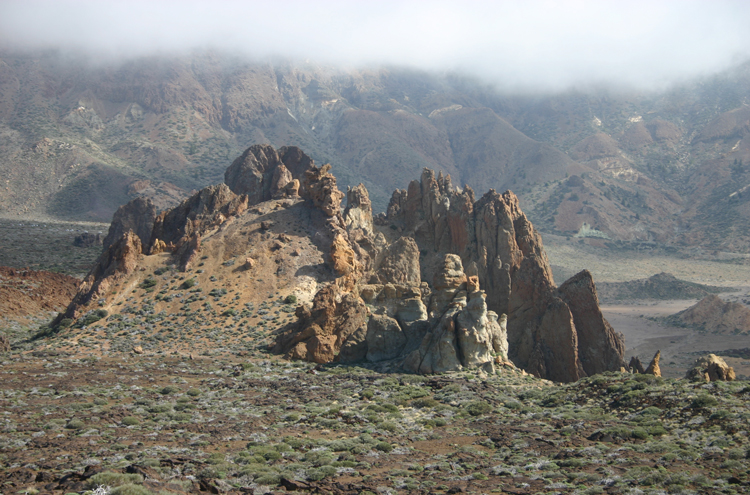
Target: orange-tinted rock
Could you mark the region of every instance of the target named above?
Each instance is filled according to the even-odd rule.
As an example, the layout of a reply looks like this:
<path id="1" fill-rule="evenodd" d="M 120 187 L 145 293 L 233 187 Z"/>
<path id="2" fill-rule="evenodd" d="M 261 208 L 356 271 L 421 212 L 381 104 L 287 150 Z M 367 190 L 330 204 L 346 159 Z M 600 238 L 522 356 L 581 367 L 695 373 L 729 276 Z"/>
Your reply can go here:
<path id="1" fill-rule="evenodd" d="M 150 245 L 152 232 L 156 216 L 156 207 L 149 198 L 139 197 L 118 208 L 114 215 L 107 235 L 103 241 L 103 250 L 105 250 L 119 239 L 128 231 L 132 231 L 140 238 L 142 246 L 146 247 Z"/>
<path id="2" fill-rule="evenodd" d="M 53 326 L 57 325 L 64 318 L 77 318 L 81 309 L 91 301 L 96 299 L 102 294 L 115 282 L 132 273 L 137 267 L 138 261 L 142 251 L 141 239 L 134 233 L 129 231 L 104 251 L 88 274 L 80 285 L 77 293 L 64 313 L 60 313 L 53 322 Z"/>
<path id="3" fill-rule="evenodd" d="M 660 356 L 660 351 L 657 351 L 649 365 L 644 372 L 644 374 L 650 374 L 658 377 L 662 377 L 659 363 L 660 359 L 661 355 Z"/>
<path id="4" fill-rule="evenodd" d="M 686 374 L 685 378 L 695 381 L 732 381 L 736 379 L 736 375 L 734 369 L 728 365 L 722 358 L 713 354 L 710 354 L 705 356 L 698 358 L 693 366 Z"/>

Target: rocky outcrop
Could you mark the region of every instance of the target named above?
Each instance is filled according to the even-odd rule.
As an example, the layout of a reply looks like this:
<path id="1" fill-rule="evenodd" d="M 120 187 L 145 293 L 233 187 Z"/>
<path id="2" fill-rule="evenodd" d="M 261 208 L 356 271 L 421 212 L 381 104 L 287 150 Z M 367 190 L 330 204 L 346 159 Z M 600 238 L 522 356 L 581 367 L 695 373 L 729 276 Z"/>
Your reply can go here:
<path id="1" fill-rule="evenodd" d="M 703 381 L 707 382 L 716 381 L 732 381 L 736 379 L 736 375 L 734 369 L 728 365 L 722 358 L 713 354 L 708 355 L 698 358 L 692 368 L 687 371 L 685 378 L 694 381 Z"/>
<path id="2" fill-rule="evenodd" d="M 57 326 L 63 318 L 69 318 L 76 319 L 79 315 L 79 310 L 91 301 L 97 299 L 114 283 L 135 271 L 137 267 L 139 258 L 142 253 L 142 246 L 140 238 L 133 231 L 128 231 L 105 250 L 89 273 L 80 285 L 77 292 L 72 301 L 64 313 L 60 313 L 57 318 L 53 321 L 52 326 Z"/>
<path id="3" fill-rule="evenodd" d="M 644 374 L 645 370 L 638 356 L 632 356 L 627 368 L 631 373 L 635 373 Z"/>
<path id="4" fill-rule="evenodd" d="M 540 237 L 519 207 L 517 197 L 509 191 L 501 195 L 491 190 L 476 201 L 472 188 L 453 189 L 450 177 L 425 169 L 420 181 L 412 181 L 407 189 L 394 192 L 385 215 L 380 215 L 374 220 L 377 224 L 401 230 L 414 238 L 423 255 L 421 259 L 422 279 L 429 280 L 446 253 L 456 253 L 467 267 L 471 266 L 481 286 L 486 290 L 486 305 L 495 313 L 508 315 L 507 323 L 510 359 L 517 365 L 539 376 L 559 381 L 573 381 L 589 374 L 609 370 L 619 370 L 624 364 L 622 338 L 614 333 L 599 309 L 595 288 L 591 275 L 586 272 L 578 275 L 560 290 L 555 287 Z"/>
<path id="5" fill-rule="evenodd" d="M 150 235 L 149 254 L 155 254 L 164 250 L 176 252 L 179 269 L 185 270 L 196 255 L 200 246 L 200 238 L 208 231 L 219 226 L 233 216 L 239 215 L 248 208 L 248 198 L 244 195 L 235 195 L 224 183 L 202 189 L 173 209 L 160 213 L 156 218 Z"/>
<path id="6" fill-rule="evenodd" d="M 373 222 L 372 205 L 369 198 L 369 194 L 363 184 L 359 184 L 353 188 L 349 188 L 346 195 L 347 201 L 347 205 L 344 214 L 344 219 L 347 229 L 351 231 L 359 228 L 368 234 L 373 234 Z"/>
<path id="7" fill-rule="evenodd" d="M 269 145 L 253 145 L 232 163 L 225 173 L 225 183 L 231 191 L 238 195 L 247 195 L 249 204 L 253 205 L 276 198 L 293 197 L 298 194 L 300 181 L 308 170 L 313 166 L 313 161 L 298 148 L 294 147 L 282 147 L 278 151 Z"/>
<path id="8" fill-rule="evenodd" d="M 644 374 L 649 374 L 653 375 L 657 377 L 661 377 L 662 376 L 659 364 L 661 355 L 660 354 L 660 350 L 658 350 L 652 359 L 649 365 L 644 372 Z"/>
<path id="9" fill-rule="evenodd" d="M 495 314 L 488 313 L 484 292 L 477 288 L 467 293 L 467 279 L 462 269 L 460 257 L 450 254 L 445 256 L 443 270 L 436 274 L 433 284 L 435 288 L 430 305 L 433 315 L 431 323 L 419 347 L 405 358 L 404 367 L 410 371 L 420 373 L 431 373 L 460 370 L 465 367 L 493 369 L 494 354 L 507 349 L 507 341 Z"/>
<path id="10" fill-rule="evenodd" d="M 341 216 L 341 202 L 345 195 L 337 188 L 335 177 L 329 173 L 331 166 L 327 164 L 319 168 L 313 166 L 305 172 L 305 177 L 302 183 L 301 188 L 300 195 L 307 200 L 311 202 L 314 207 L 322 211 L 329 217 Z"/>
<path id="11" fill-rule="evenodd" d="M 588 376 L 606 371 L 616 370 L 624 365 L 623 357 L 625 349 L 624 338 L 621 334 L 616 333 L 601 313 L 595 285 L 591 273 L 587 270 L 583 270 L 560 286 L 557 291 L 562 299 L 568 306 L 573 316 L 578 340 L 578 354 L 582 367 Z"/>
<path id="12" fill-rule="evenodd" d="M 139 197 L 118 208 L 114 215 L 107 235 L 103 241 L 103 252 L 107 249 L 124 235 L 126 232 L 131 231 L 138 236 L 143 246 L 149 246 L 151 241 L 151 236 L 157 212 L 154 204 L 149 198 Z"/>
<path id="13" fill-rule="evenodd" d="M 378 270 L 376 274 L 382 284 L 390 283 L 394 284 L 419 286 L 421 282 L 420 266 L 419 261 L 420 254 L 419 249 L 415 241 L 410 237 L 401 237 L 393 243 L 386 249 Z"/>
<path id="14" fill-rule="evenodd" d="M 319 168 L 300 149 L 255 145 L 234 161 L 225 174 L 226 183 L 205 188 L 175 207 L 152 217 L 148 201 L 135 200 L 118 211 L 111 233 L 133 226 L 106 249 L 68 311 L 71 315 L 97 296 L 108 280 L 133 271 L 132 255 L 169 252 L 181 270 L 193 265 L 210 236 L 240 230 L 264 245 L 244 253 L 237 251 L 246 260 L 241 272 L 262 272 L 268 252 L 277 257 L 277 263 L 285 262 L 279 253 L 295 235 L 277 232 L 281 225 L 268 218 L 258 219 L 258 228 L 240 227 L 233 217 L 241 216 L 251 204 L 278 198 L 272 204 L 253 208 L 260 216 L 283 210 L 288 219 L 301 214 L 315 236 L 309 240 L 328 266 L 306 266 L 313 279 L 304 304 L 297 309 L 297 320 L 278 333 L 274 350 L 291 358 L 319 362 L 371 360 L 421 373 L 476 368 L 492 369 L 494 362 L 512 361 L 534 374 L 557 381 L 570 381 L 605 370 L 619 370 L 622 365 L 623 342 L 602 316 L 592 276 L 584 271 L 557 289 L 539 235 L 519 208 L 517 197 L 510 192 L 499 194 L 491 190 L 477 200 L 470 187 L 454 188 L 450 177 L 424 170 L 420 181 L 411 181 L 407 190 L 394 193 L 386 214 L 373 219 L 370 198 L 363 184 L 348 190 L 346 207 L 342 212 L 343 195 L 328 165 Z M 318 260 L 295 249 L 291 256 Z M 138 224 L 138 211 L 145 215 L 145 225 Z"/>
<path id="15" fill-rule="evenodd" d="M 288 358 L 306 360 L 319 363 L 332 362 L 340 352 L 344 342 L 357 332 L 362 333 L 362 329 L 367 327 L 367 311 L 364 302 L 356 295 L 342 292 L 336 284 L 330 284 L 316 293 L 311 309 L 300 305 L 296 314 L 299 320 L 296 328 L 279 336 L 273 350 L 278 353 L 285 353 Z M 360 356 L 361 351 L 350 351 Z"/>

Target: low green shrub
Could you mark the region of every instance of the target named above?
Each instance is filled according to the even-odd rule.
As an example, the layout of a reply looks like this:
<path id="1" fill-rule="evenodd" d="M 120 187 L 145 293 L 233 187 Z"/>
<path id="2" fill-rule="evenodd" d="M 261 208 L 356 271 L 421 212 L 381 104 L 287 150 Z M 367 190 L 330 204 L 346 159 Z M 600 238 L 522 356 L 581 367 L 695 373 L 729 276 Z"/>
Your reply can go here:
<path id="1" fill-rule="evenodd" d="M 139 474 L 130 474 L 118 473 L 110 471 L 105 471 L 94 475 L 89 478 L 88 481 L 89 486 L 93 487 L 97 487 L 101 485 L 105 486 L 116 487 L 128 484 L 139 484 L 143 482 L 143 477 Z"/>

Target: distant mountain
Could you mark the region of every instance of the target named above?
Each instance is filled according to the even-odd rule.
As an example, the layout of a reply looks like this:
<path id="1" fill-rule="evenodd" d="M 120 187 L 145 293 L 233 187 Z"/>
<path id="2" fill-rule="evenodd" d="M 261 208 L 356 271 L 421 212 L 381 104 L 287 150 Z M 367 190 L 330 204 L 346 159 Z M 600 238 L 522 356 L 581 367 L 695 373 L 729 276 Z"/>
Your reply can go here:
<path id="1" fill-rule="evenodd" d="M 627 241 L 647 241 L 710 246 L 717 249 L 747 249 L 749 238 L 750 148 L 749 65 L 660 93 L 571 92 L 544 96 L 505 95 L 471 80 L 398 68 L 347 70 L 310 64 L 255 62 L 221 53 L 203 52 L 183 57 L 147 57 L 115 63 L 96 62 L 49 52 L 35 55 L 0 52 L 0 172 L 5 182 L 0 189 L 0 216 L 42 216 L 108 221 L 119 205 L 139 195 L 149 196 L 160 210 L 176 203 L 194 190 L 219 181 L 231 159 L 252 143 L 301 146 L 319 163 L 331 162 L 342 186 L 367 185 L 376 212 L 384 210 L 393 191 L 428 167 L 451 175 L 454 183 L 479 189 L 514 190 L 536 225 L 543 231 Z"/>

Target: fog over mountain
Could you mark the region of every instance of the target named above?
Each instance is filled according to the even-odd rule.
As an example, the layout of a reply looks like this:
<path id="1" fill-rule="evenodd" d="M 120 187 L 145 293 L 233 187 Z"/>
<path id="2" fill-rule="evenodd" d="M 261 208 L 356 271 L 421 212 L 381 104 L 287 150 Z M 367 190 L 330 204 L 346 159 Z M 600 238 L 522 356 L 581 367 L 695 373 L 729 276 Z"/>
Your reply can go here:
<path id="1" fill-rule="evenodd" d="M 12 49 L 56 48 L 65 51 L 83 51 L 103 59 L 179 52 L 193 49 L 214 48 L 263 58 L 274 56 L 356 67 L 389 64 L 441 71 L 460 71 L 506 89 L 561 90 L 571 86 L 611 84 L 648 88 L 661 87 L 684 78 L 719 71 L 747 57 L 750 44 L 750 8 L 745 1 L 639 1 L 617 2 L 571 1 L 494 2 L 484 1 L 452 2 L 389 1 L 383 2 L 307 1 L 137 2 L 113 1 L 10 1 L 0 2 L 0 45 Z"/>

